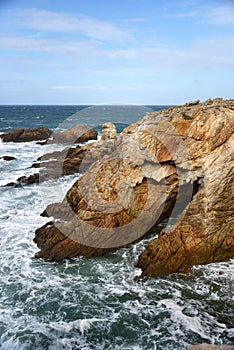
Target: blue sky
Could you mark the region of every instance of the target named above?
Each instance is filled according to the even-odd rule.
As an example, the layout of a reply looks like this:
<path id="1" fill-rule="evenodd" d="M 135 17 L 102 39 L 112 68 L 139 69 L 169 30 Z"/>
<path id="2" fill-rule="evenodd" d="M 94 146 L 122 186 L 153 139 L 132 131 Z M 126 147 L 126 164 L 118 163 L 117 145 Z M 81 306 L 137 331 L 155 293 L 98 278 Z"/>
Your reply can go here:
<path id="1" fill-rule="evenodd" d="M 114 103 L 157 104 L 180 104 L 197 98 L 204 100 L 210 97 L 234 98 L 234 1 L 219 0 L 172 0 L 30 0 L 0 0 L 0 104 L 93 104 Z"/>

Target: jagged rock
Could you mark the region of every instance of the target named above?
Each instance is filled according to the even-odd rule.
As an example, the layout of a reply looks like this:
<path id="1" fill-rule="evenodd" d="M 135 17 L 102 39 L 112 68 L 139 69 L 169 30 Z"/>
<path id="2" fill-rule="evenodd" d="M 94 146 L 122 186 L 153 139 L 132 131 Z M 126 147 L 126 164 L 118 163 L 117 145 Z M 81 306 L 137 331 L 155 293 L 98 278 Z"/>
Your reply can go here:
<path id="1" fill-rule="evenodd" d="M 210 344 L 202 343 L 204 344 L 194 345 L 190 345 L 188 348 L 188 350 L 234 350 L 234 346 L 232 345 L 218 345 Z"/>
<path id="2" fill-rule="evenodd" d="M 19 177 L 16 182 L 11 182 L 6 184 L 5 186 L 10 187 L 18 187 L 27 185 L 36 184 L 52 179 L 57 179 L 62 176 L 66 176 L 71 175 L 77 173 L 84 173 L 86 169 L 94 162 L 99 158 L 106 154 L 106 142 L 100 141 L 97 143 L 91 143 L 81 146 L 71 147 L 67 147 L 61 151 L 57 151 L 46 154 L 38 158 L 37 162 L 33 163 L 31 167 L 39 169 L 39 172 L 26 176 Z M 113 142 L 109 141 L 108 144 L 109 145 L 108 152 L 110 153 L 113 148 Z"/>
<path id="3" fill-rule="evenodd" d="M 173 217 L 182 211 L 180 218 L 174 225 L 170 218 L 171 226 L 162 231 L 159 237 L 151 242 L 146 250 L 140 257 L 137 266 L 143 269 L 142 276 L 154 276 L 178 271 L 186 272 L 194 265 L 229 259 L 234 255 L 233 212 L 233 190 L 232 186 L 233 172 L 232 160 L 233 146 L 234 101 L 213 100 L 213 105 L 198 103 L 185 105 L 147 114 L 142 120 L 126 128 L 112 145 L 112 150 L 105 142 L 101 153 L 98 144 L 90 154 L 97 154 L 96 160 L 92 163 L 87 162 L 87 169 L 83 176 L 78 179 L 67 193 L 63 201 L 49 206 L 43 214 L 56 219 L 36 231 L 35 241 L 40 251 L 36 256 L 52 260 L 82 255 L 97 255 L 104 254 L 130 244 L 140 239 L 165 218 Z"/>
<path id="4" fill-rule="evenodd" d="M 57 151 L 50 153 L 48 153 L 38 158 L 37 162 L 32 164 L 32 168 L 39 168 L 39 172 L 28 176 L 29 177 L 23 176 L 18 178 L 16 182 L 10 182 L 4 186 L 12 186 L 16 187 L 33 184 L 49 180 L 58 178 L 63 176 L 71 175 L 79 172 L 81 163 L 89 151 L 92 147 L 92 144 L 88 144 L 83 146 L 78 146 L 74 148 L 68 147 L 61 151 Z"/>
<path id="5" fill-rule="evenodd" d="M 102 125 L 102 140 L 116 139 L 116 134 L 117 134 L 115 125 L 114 124 L 110 122 L 107 122 Z"/>
<path id="6" fill-rule="evenodd" d="M 17 129 L 12 131 L 8 133 L 1 134 L 1 138 L 3 142 L 25 142 L 43 140 L 48 139 L 52 133 L 52 131 L 45 127 L 40 127 L 36 128 L 22 129 Z"/>
<path id="7" fill-rule="evenodd" d="M 16 182 L 11 182 L 6 184 L 4 187 L 19 187 L 27 185 L 31 185 L 37 183 L 35 184 L 39 183 L 39 173 L 35 173 L 27 177 L 28 176 L 23 176 L 18 178 Z"/>
<path id="8" fill-rule="evenodd" d="M 0 159 L 2 159 L 6 161 L 9 161 L 16 160 L 16 158 L 12 156 L 1 156 Z"/>

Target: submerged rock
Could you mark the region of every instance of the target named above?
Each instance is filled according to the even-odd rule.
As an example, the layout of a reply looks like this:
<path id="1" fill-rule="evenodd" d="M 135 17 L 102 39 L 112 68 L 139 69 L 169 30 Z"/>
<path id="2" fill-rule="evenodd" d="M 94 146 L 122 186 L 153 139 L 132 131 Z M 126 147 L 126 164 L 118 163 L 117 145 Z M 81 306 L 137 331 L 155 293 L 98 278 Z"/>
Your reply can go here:
<path id="1" fill-rule="evenodd" d="M 3 142 L 25 142 L 43 140 L 48 139 L 52 133 L 52 131 L 45 127 L 40 127 L 36 128 L 22 129 L 17 129 L 12 131 L 8 133 L 1 134 L 1 138 Z"/>
<path id="2" fill-rule="evenodd" d="M 48 206 L 44 214 L 55 219 L 36 231 L 35 241 L 40 251 L 36 256 L 52 260 L 56 260 L 79 255 L 98 255 L 107 253 L 128 245 L 140 239 L 146 234 L 153 231 L 154 227 L 166 218 L 170 218 L 168 227 L 162 231 L 159 237 L 153 240 L 141 255 L 137 264 L 143 271 L 141 276 L 154 276 L 176 272 L 187 272 L 194 265 L 226 260 L 234 256 L 233 177 L 233 141 L 234 119 L 234 101 L 213 100 L 213 104 L 203 104 L 198 101 L 158 112 L 149 113 L 140 121 L 126 128 L 116 141 L 99 144 L 90 150 L 91 162 L 87 161 L 83 176 L 78 179 L 67 193 L 63 201 Z M 179 220 L 174 219 L 179 215 Z"/>

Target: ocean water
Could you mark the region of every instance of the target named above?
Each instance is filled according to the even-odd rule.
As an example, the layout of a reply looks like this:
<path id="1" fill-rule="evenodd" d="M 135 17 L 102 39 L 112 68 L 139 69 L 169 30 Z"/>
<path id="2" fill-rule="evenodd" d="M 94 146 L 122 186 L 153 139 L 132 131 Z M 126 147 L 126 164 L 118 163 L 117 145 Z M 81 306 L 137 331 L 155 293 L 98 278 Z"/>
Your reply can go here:
<path id="1" fill-rule="evenodd" d="M 32 259 L 37 249 L 33 241 L 34 231 L 49 220 L 40 216 L 46 205 L 62 198 L 78 176 L 77 174 L 55 181 L 49 181 L 42 184 L 15 188 L 0 187 L 1 204 L 0 211 L 0 349 L 7 350 L 65 350 L 70 349 L 75 350 L 118 350 L 154 350 L 187 349 L 187 345 L 205 342 L 220 344 L 234 344 L 234 260 L 217 264 L 196 267 L 189 275 L 175 274 L 161 278 L 154 278 L 138 281 L 140 270 L 134 267 L 138 256 L 147 244 L 147 239 L 115 253 L 96 258 L 86 258 L 80 257 L 60 262 L 49 262 Z M 54 130 L 63 130 L 73 125 L 86 123 L 100 131 L 101 124 L 105 121 L 117 122 L 118 133 L 127 125 L 139 119 L 150 110 L 162 109 L 164 106 L 92 106 L 0 106 L 0 132 L 8 131 L 19 127 L 35 127 L 44 125 Z M 20 176 L 32 174 L 30 166 L 40 155 L 53 150 L 63 149 L 61 145 L 38 146 L 35 142 L 17 144 L 0 142 L 0 156 L 11 155 L 18 159 L 9 162 L 0 160 L 0 185 L 16 180 Z"/>

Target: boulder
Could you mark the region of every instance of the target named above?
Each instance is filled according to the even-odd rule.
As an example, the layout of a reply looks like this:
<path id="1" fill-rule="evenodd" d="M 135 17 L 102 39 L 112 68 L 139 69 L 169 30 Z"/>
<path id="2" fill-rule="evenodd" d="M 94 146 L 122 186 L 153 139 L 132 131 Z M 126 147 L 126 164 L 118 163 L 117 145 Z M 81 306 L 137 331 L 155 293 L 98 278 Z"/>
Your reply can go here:
<path id="1" fill-rule="evenodd" d="M 22 129 L 17 129 L 12 131 L 8 133 L 1 134 L 1 138 L 3 142 L 25 142 L 43 140 L 48 139 L 52 133 L 52 131 L 45 127 L 40 127 L 36 128 Z"/>
<path id="2" fill-rule="evenodd" d="M 117 134 L 115 125 L 114 124 L 110 122 L 107 122 L 102 125 L 102 134 L 101 139 L 103 140 L 116 139 L 116 134 Z"/>
<path id="3" fill-rule="evenodd" d="M 116 141 L 111 142 L 98 143 L 90 153 L 92 162 L 87 162 L 82 175 L 73 185 L 62 202 L 49 205 L 43 214 L 55 219 L 48 224 L 37 230 L 34 240 L 40 250 L 36 256 L 52 260 L 57 260 L 82 255 L 99 255 L 113 251 L 137 241 L 147 234 L 152 233 L 162 220 L 169 219 L 169 224 L 157 238 L 153 240 L 139 258 L 137 265 L 142 269 L 142 276 L 155 276 L 177 272 L 187 272 L 194 265 L 226 260 L 234 256 L 233 177 L 233 159 L 234 101 L 217 99 L 211 104 L 196 102 L 148 114 L 140 121 L 126 128 Z M 101 153 L 98 147 L 102 147 Z"/>

